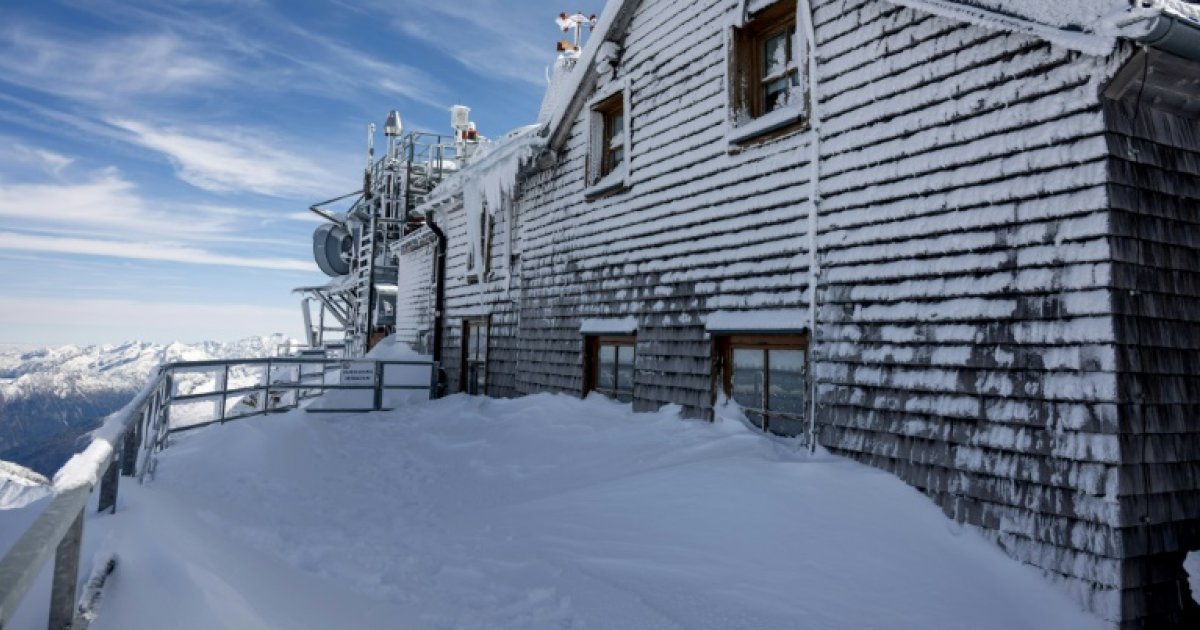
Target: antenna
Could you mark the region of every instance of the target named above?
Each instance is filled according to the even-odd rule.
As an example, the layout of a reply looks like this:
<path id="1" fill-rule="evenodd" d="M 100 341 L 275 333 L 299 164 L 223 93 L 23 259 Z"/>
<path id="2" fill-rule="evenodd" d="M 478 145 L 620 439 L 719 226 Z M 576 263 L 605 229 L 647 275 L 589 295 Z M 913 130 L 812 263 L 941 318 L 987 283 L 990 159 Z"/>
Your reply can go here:
<path id="1" fill-rule="evenodd" d="M 580 12 L 570 15 L 563 11 L 555 21 L 564 33 L 574 30 L 574 44 L 567 40 L 561 40 L 557 47 L 560 52 L 569 52 L 578 53 L 583 45 L 583 26 L 588 26 L 589 33 L 594 31 L 597 22 L 597 18 L 594 14 L 589 17 Z"/>
<path id="2" fill-rule="evenodd" d="M 371 169 L 374 161 L 374 138 L 376 127 L 374 123 L 370 123 L 368 126 L 367 143 L 368 148 L 367 155 L 366 169 L 369 173 Z"/>
<path id="3" fill-rule="evenodd" d="M 364 171 L 363 188 L 363 192 L 364 198 L 369 199 L 372 197 L 372 183 L 371 173 L 374 161 L 374 137 L 376 128 L 374 123 L 370 123 L 368 126 L 367 142 L 368 146 L 366 166 Z"/>

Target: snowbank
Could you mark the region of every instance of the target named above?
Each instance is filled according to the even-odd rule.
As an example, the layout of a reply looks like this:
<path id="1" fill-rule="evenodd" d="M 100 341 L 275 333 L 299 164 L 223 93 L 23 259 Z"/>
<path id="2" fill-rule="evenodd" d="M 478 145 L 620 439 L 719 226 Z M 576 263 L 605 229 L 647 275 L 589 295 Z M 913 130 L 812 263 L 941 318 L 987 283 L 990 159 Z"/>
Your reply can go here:
<path id="1" fill-rule="evenodd" d="M 930 501 L 892 476 L 827 454 L 808 455 L 795 440 L 769 439 L 734 422 L 681 421 L 674 408 L 640 415 L 604 399 L 538 395 L 512 401 L 458 396 L 379 414 L 332 416 L 295 412 L 186 433 L 161 458 L 156 483 L 121 489 L 127 503 L 109 522 L 100 549 L 122 559 L 94 626 L 98 630 L 153 628 L 315 628 L 338 627 L 493 628 L 1098 628 L 1104 623 L 1084 613 L 1030 568 L 1013 561 L 980 537 L 949 522 Z"/>
<path id="2" fill-rule="evenodd" d="M 23 466 L 11 462 L 0 460 L 0 510 L 19 509 L 50 495 L 49 480 L 40 474 Z"/>

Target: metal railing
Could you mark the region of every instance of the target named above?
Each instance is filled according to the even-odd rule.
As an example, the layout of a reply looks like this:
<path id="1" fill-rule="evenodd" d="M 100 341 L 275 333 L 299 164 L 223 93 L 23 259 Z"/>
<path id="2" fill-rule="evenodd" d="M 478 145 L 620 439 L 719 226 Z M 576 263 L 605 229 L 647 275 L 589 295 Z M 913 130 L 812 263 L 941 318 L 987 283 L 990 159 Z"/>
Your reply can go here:
<path id="1" fill-rule="evenodd" d="M 307 408 L 311 412 L 342 413 L 387 410 L 388 392 L 428 390 L 431 399 L 436 391 L 438 366 L 432 361 L 347 361 L 312 358 L 268 358 L 169 363 L 160 367 L 148 384 L 129 405 L 97 431 L 96 441 L 102 440 L 112 448 L 102 449 L 90 478 L 99 480 L 98 510 L 115 512 L 120 476 L 154 477 L 158 452 L 167 447 L 172 434 L 214 424 L 294 409 L 327 392 L 371 392 L 369 404 L 347 404 L 341 401 L 333 407 Z M 85 606 L 77 602 L 80 556 L 86 507 L 96 481 L 58 491 L 47 507 L 0 561 L 0 630 L 5 628 L 53 552 L 54 558 L 48 628 L 52 630 L 84 630 L 92 619 Z M 207 403 L 215 407 L 206 415 L 171 413 L 177 406 Z M 209 389 L 204 375 L 216 373 Z M 426 368 L 428 382 L 419 379 Z M 339 378 L 332 383 L 329 375 L 337 373 Z"/>

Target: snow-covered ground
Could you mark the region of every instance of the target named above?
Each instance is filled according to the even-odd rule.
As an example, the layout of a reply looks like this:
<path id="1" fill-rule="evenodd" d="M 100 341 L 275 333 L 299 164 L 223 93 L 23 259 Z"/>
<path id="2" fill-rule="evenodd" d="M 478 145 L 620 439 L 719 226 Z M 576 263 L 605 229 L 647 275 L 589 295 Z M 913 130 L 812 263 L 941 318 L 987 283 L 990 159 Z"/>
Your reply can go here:
<path id="1" fill-rule="evenodd" d="M 169 628 L 998 628 L 1104 628 L 1032 569 L 1013 561 L 972 531 L 954 525 L 926 498 L 888 474 L 827 454 L 808 455 L 795 441 L 766 438 L 734 422 L 681 421 L 671 409 L 647 415 L 597 397 L 584 400 L 545 394 L 514 400 L 456 397 L 409 404 L 393 412 L 357 415 L 288 414 L 251 419 L 182 435 L 162 456 L 154 483 L 122 485 L 120 512 L 90 519 L 84 559 L 116 553 L 120 561 L 103 597 L 95 630 Z M 29 605 L 13 628 L 44 627 L 44 598 Z"/>

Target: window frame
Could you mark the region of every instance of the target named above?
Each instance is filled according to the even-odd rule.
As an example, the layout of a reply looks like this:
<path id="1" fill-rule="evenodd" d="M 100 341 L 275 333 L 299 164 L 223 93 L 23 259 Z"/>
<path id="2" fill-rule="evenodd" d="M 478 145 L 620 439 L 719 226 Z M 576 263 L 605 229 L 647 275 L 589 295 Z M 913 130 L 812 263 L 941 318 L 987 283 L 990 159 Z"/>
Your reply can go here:
<path id="1" fill-rule="evenodd" d="M 490 317 L 466 317 L 461 319 L 461 342 L 459 391 L 471 395 L 486 395 L 487 381 L 487 365 L 490 342 Z M 477 356 L 471 357 L 470 335 L 477 330 L 482 330 L 482 344 L 477 347 Z M 482 388 L 477 379 L 471 377 L 473 367 L 478 367 L 482 376 Z"/>
<path id="2" fill-rule="evenodd" d="M 752 14 L 744 2 L 739 14 L 742 19 L 735 24 L 727 40 L 729 68 L 728 74 L 729 131 L 726 139 L 734 146 L 765 141 L 808 128 L 810 101 L 807 34 L 802 27 L 808 18 L 799 14 L 797 0 L 780 0 L 759 9 Z M 796 89 L 800 90 L 800 101 L 785 104 L 769 112 L 765 111 L 765 88 L 772 76 L 766 75 L 765 45 L 768 40 L 784 31 L 790 59 L 779 79 L 795 75 Z"/>
<path id="3" fill-rule="evenodd" d="M 597 334 L 584 336 L 583 387 L 582 395 L 586 397 L 591 392 L 597 392 L 611 399 L 623 402 L 632 402 L 636 384 L 637 334 L 626 335 L 612 334 Z M 613 390 L 606 390 L 599 387 L 599 368 L 600 350 L 602 346 L 613 346 L 616 350 L 613 366 Z M 623 400 L 622 395 L 623 390 L 619 387 L 620 355 L 622 348 L 628 348 L 633 354 L 633 371 L 627 400 Z"/>
<path id="4" fill-rule="evenodd" d="M 630 185 L 633 123 L 628 80 L 618 80 L 608 84 L 588 102 L 589 140 L 585 173 L 585 184 L 584 197 L 589 201 L 625 191 Z M 619 113 L 622 121 L 623 137 L 619 148 L 613 147 L 613 115 Z M 622 158 L 619 162 L 614 162 L 613 155 L 619 151 Z"/>
<path id="5" fill-rule="evenodd" d="M 801 414 L 770 411 L 770 350 L 802 351 L 804 358 L 804 384 L 807 403 L 812 395 L 809 344 L 808 333 L 732 333 L 713 336 L 714 370 L 714 382 L 729 400 L 734 401 L 733 386 L 733 354 L 736 349 L 755 349 L 764 351 L 762 381 L 763 385 L 761 409 L 738 404 L 746 410 L 761 416 L 761 424 L 752 422 L 762 431 L 782 435 L 792 435 L 771 430 L 771 416 L 781 417 L 807 424 L 810 410 L 806 408 Z"/>
<path id="6" fill-rule="evenodd" d="M 601 180 L 614 171 L 624 162 L 625 156 L 623 142 L 620 148 L 614 147 L 615 121 L 620 120 L 623 133 L 625 126 L 624 98 L 622 94 L 616 94 L 601 102 L 593 110 L 600 116 L 601 126 L 599 153 L 599 176 Z M 615 160 L 613 156 L 620 152 L 621 160 Z"/>

